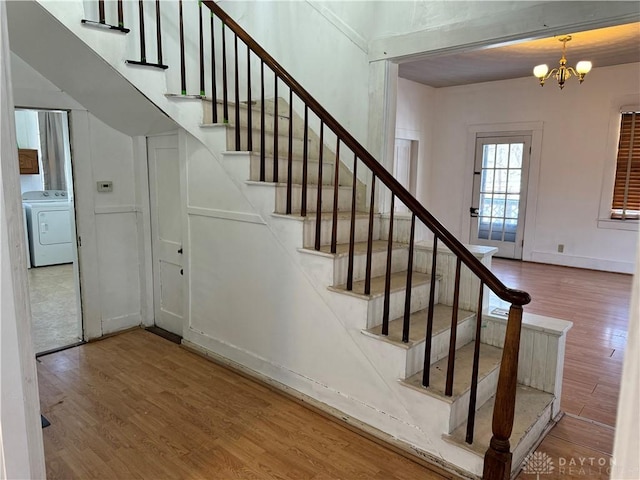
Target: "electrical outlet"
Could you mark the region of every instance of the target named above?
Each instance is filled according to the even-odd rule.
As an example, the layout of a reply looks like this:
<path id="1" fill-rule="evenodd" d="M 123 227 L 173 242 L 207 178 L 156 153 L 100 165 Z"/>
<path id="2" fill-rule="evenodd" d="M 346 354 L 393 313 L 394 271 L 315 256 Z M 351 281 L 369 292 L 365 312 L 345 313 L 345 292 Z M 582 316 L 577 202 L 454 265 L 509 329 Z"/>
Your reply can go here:
<path id="1" fill-rule="evenodd" d="M 98 181 L 97 184 L 97 191 L 100 192 L 112 192 L 113 190 L 113 186 L 112 181 Z"/>
<path id="2" fill-rule="evenodd" d="M 564 246 L 565 248 L 564 244 L 558 244 L 557 249 L 557 250 L 559 253 L 563 253 L 564 251 Z"/>

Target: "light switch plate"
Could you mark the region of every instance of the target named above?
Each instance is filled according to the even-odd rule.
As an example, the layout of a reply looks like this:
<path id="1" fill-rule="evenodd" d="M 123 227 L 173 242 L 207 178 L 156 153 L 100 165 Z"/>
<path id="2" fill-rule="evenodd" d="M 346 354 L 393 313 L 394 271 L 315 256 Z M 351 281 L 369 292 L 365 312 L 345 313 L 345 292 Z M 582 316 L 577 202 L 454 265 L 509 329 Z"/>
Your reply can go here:
<path id="1" fill-rule="evenodd" d="M 113 190 L 113 185 L 112 181 L 98 181 L 97 184 L 97 191 L 100 192 L 112 192 Z"/>

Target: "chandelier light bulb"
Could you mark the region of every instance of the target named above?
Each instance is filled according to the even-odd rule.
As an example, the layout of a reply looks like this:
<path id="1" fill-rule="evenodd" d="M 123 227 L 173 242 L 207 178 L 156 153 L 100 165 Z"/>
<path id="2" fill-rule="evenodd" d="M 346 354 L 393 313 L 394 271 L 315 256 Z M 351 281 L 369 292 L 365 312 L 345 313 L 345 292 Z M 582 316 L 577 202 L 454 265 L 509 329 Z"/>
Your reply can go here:
<path id="1" fill-rule="evenodd" d="M 541 78 L 545 77 L 549 70 L 548 66 L 545 64 L 540 64 L 542 65 L 538 65 L 533 69 L 533 73 L 537 78 Z"/>
<path id="2" fill-rule="evenodd" d="M 590 72 L 590 71 L 592 67 L 592 63 L 589 61 L 579 61 L 576 66 L 576 70 L 579 74 L 584 75 L 585 75 Z"/>

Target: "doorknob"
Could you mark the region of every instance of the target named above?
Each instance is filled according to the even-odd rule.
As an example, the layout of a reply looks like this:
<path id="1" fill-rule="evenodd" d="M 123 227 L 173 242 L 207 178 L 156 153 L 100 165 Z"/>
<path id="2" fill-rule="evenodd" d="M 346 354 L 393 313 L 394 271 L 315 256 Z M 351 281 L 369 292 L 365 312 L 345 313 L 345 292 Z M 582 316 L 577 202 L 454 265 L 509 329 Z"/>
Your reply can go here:
<path id="1" fill-rule="evenodd" d="M 183 253 L 183 249 L 184 248 L 180 247 L 177 252 L 177 253 L 181 254 Z"/>
<path id="2" fill-rule="evenodd" d="M 475 207 L 470 207 L 470 216 L 473 217 L 478 217 L 479 213 L 479 209 Z"/>

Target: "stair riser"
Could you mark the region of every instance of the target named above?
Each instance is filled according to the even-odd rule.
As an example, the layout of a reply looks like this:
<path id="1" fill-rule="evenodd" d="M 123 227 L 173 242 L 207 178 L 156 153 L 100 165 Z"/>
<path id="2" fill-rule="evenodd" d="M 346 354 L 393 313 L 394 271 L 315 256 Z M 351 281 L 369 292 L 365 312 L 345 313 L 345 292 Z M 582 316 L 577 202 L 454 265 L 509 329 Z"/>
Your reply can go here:
<path id="1" fill-rule="evenodd" d="M 297 159 L 302 160 L 304 153 L 304 139 L 292 138 L 292 157 Z M 277 148 L 278 150 L 278 156 L 288 158 L 289 150 L 289 140 L 287 136 L 279 135 Z M 311 138 L 306 141 L 308 146 L 307 153 L 307 158 L 317 160 L 319 157 L 319 143 L 315 140 Z M 236 146 L 235 127 L 229 126 L 227 132 L 227 149 L 232 151 L 237 150 Z M 254 128 L 252 131 L 252 146 L 251 151 L 258 152 L 261 150 L 261 138 L 260 131 Z M 273 134 L 267 132 L 265 135 L 265 153 L 273 157 L 274 147 L 274 139 Z M 248 151 L 248 138 L 246 129 L 241 129 L 240 136 L 240 147 L 239 151 Z M 323 153 L 323 158 L 328 162 L 332 163 L 336 156 L 325 146 Z"/>
<path id="2" fill-rule="evenodd" d="M 251 181 L 260 181 L 260 158 L 259 154 L 251 155 L 250 176 Z M 303 162 L 295 159 L 292 163 L 292 183 L 297 184 L 301 184 L 303 175 Z M 323 169 L 322 176 L 324 185 L 332 185 L 334 177 L 334 164 L 323 162 Z M 287 179 L 288 165 L 288 160 L 285 158 L 278 158 L 278 177 L 277 182 L 282 183 L 286 183 Z M 318 162 L 312 161 L 308 162 L 307 180 L 309 184 L 318 184 Z M 274 163 L 273 156 L 269 155 L 265 155 L 265 181 L 269 182 L 273 182 L 273 167 Z"/>
<path id="3" fill-rule="evenodd" d="M 382 324 L 384 304 L 384 295 L 371 299 L 361 301 L 368 301 L 367 316 L 367 328 L 372 328 L 378 325 Z M 427 307 L 429 296 L 430 286 L 428 283 L 412 287 L 410 311 L 412 313 Z M 389 318 L 394 319 L 403 315 L 405 308 L 405 290 L 403 289 L 390 293 L 389 304 Z M 438 283 L 436 283 L 436 299 L 438 294 Z"/>
<path id="4" fill-rule="evenodd" d="M 401 243 L 409 243 L 410 239 L 410 232 L 411 220 L 412 219 L 398 216 L 394 216 L 394 220 L 393 241 Z M 383 231 L 388 232 L 389 228 L 389 219 L 386 215 L 382 220 L 381 225 Z M 416 228 L 419 228 L 419 222 L 416 222 Z"/>
<path id="5" fill-rule="evenodd" d="M 346 255 L 335 259 L 334 264 L 334 281 L 333 285 L 342 285 L 346 284 L 348 271 L 348 256 Z M 383 276 L 386 273 L 387 251 L 372 252 L 371 263 L 371 277 Z M 408 259 L 408 247 L 406 248 L 394 248 L 392 256 L 391 274 L 399 271 L 406 270 Z M 361 254 L 354 254 L 354 267 L 353 271 L 354 281 L 364 280 L 366 275 L 366 253 Z"/>
<path id="6" fill-rule="evenodd" d="M 424 356 L 426 343 L 422 342 L 407 349 L 406 366 L 407 377 L 415 374 L 423 369 Z M 430 363 L 431 365 L 448 355 L 449 344 L 451 336 L 450 329 L 432 336 L 431 356 Z M 458 323 L 456 335 L 456 350 L 473 340 L 475 333 L 475 318 L 471 318 L 462 322 Z"/>
<path id="7" fill-rule="evenodd" d="M 517 471 L 527 455 L 531 453 L 534 448 L 537 444 L 541 436 L 553 418 L 552 411 L 552 402 L 541 413 L 535 423 L 527 432 L 524 438 L 521 439 L 517 446 L 513 448 L 512 465 L 512 475 Z M 603 467 L 603 471 L 605 471 L 607 467 Z"/>
<path id="8" fill-rule="evenodd" d="M 351 209 L 352 201 L 352 189 L 349 187 L 339 187 L 338 194 L 338 210 L 347 211 Z M 329 213 L 333 211 L 334 203 L 334 190 L 333 186 L 322 186 L 322 206 L 321 211 Z M 275 212 L 284 214 L 286 211 L 287 187 L 279 184 L 276 188 L 276 199 Z M 302 187 L 299 185 L 292 185 L 291 200 L 291 208 L 292 213 L 300 213 L 302 204 Z M 307 192 L 306 207 L 308 213 L 316 212 L 317 206 L 317 198 L 318 192 L 317 185 L 308 185 Z"/>
<path id="9" fill-rule="evenodd" d="M 320 245 L 325 246 L 331 244 L 332 226 L 332 217 L 330 213 L 322 214 L 321 220 Z M 364 217 L 358 216 L 355 222 L 355 242 L 360 242 L 367 241 L 369 221 L 368 217 Z M 351 221 L 347 218 L 339 218 L 337 222 L 337 243 L 349 243 Z M 303 244 L 305 248 L 313 248 L 315 244 L 315 220 L 305 222 Z M 373 228 L 373 240 L 379 240 L 379 217 L 374 215 Z"/>
<path id="10" fill-rule="evenodd" d="M 266 132 L 273 133 L 275 130 L 275 117 L 273 114 L 273 105 L 267 105 L 265 112 L 265 122 L 264 127 Z M 279 135 L 287 136 L 289 129 L 288 111 L 278 116 L 277 127 Z M 251 112 L 251 120 L 252 128 L 259 128 L 261 125 L 261 114 L 259 105 L 253 105 Z M 203 102 L 203 123 L 208 124 L 213 123 L 211 111 L 211 102 Z M 303 138 L 304 132 L 304 125 L 302 120 L 298 119 L 294 119 L 294 128 L 293 135 L 297 138 Z M 243 129 L 248 127 L 248 117 L 246 104 L 241 104 L 240 111 L 240 125 Z M 228 109 L 229 113 L 229 119 L 228 123 L 234 126 L 236 122 L 235 111 L 235 106 L 231 104 Z M 218 114 L 217 123 L 224 123 L 223 118 L 223 107 L 221 103 L 218 104 Z M 312 135 L 316 136 L 314 132 Z"/>
<path id="11" fill-rule="evenodd" d="M 465 422 L 467 421 L 470 395 L 470 390 L 467 390 L 464 394 L 457 398 L 451 405 L 449 424 L 449 431 L 446 433 L 450 433 Z M 499 368 L 495 368 L 494 370 L 478 382 L 476 405 L 476 411 L 488 400 L 496 393 L 499 374 Z M 469 385 L 471 380 L 469 379 Z"/>

